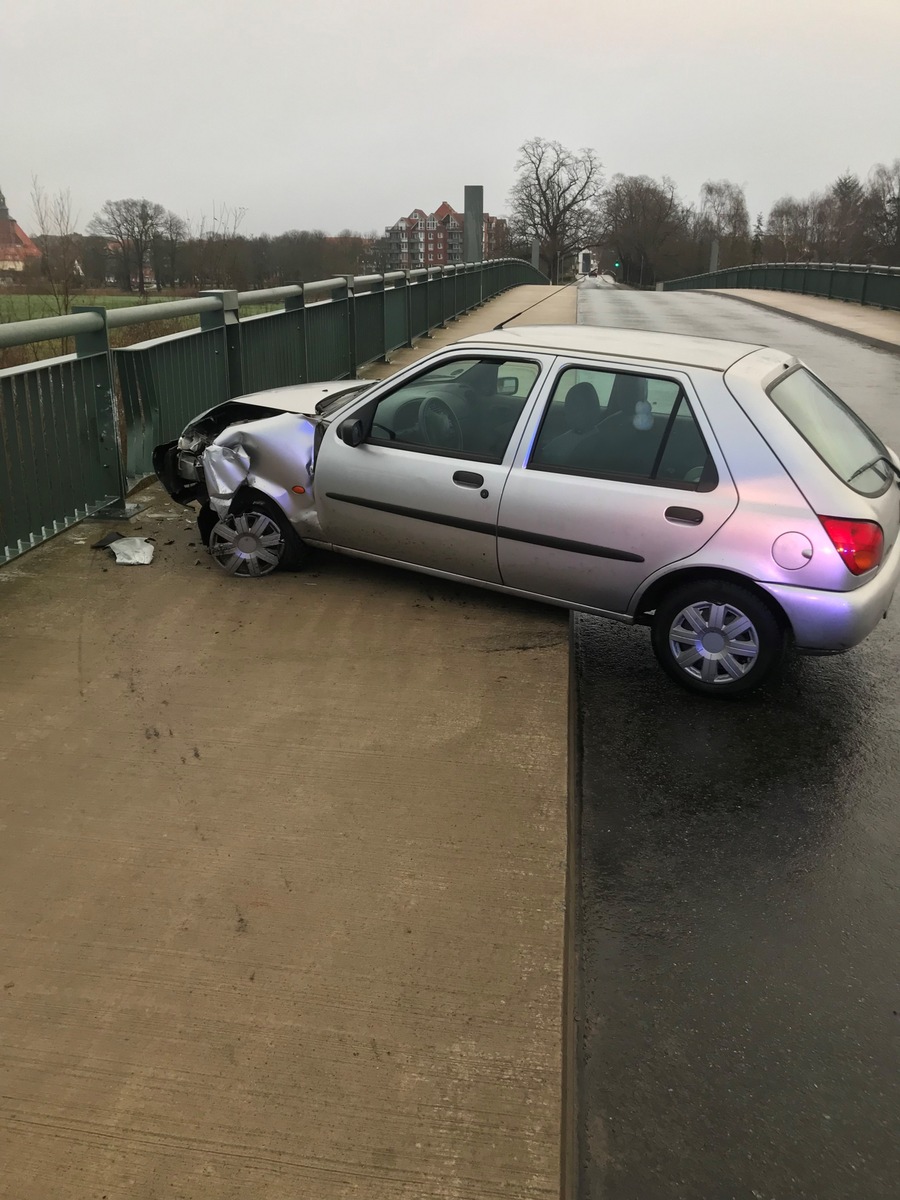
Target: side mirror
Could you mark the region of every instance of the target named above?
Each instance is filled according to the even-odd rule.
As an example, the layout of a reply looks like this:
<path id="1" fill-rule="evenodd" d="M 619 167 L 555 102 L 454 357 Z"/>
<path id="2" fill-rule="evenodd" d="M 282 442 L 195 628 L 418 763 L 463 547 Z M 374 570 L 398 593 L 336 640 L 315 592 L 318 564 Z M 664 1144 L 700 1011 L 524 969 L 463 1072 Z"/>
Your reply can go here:
<path id="1" fill-rule="evenodd" d="M 498 395 L 512 396 L 517 394 L 519 381 L 516 376 L 502 376 L 498 378 L 497 389 Z"/>
<path id="2" fill-rule="evenodd" d="M 337 433 L 341 440 L 349 446 L 355 447 L 360 445 L 365 439 L 365 431 L 363 421 L 357 417 L 347 417 L 338 425 Z"/>

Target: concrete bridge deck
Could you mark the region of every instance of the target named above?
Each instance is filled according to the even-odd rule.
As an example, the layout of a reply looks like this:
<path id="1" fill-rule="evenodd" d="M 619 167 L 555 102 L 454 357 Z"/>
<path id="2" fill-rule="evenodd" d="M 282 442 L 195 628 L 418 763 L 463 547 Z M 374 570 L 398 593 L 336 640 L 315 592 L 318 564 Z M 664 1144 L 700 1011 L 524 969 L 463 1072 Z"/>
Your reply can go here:
<path id="1" fill-rule="evenodd" d="M 107 552 L 89 549 L 106 527 L 83 523 L 0 571 L 0 1192 L 17 1200 L 60 1198 L 241 1198 L 545 1197 L 558 1195 L 566 796 L 567 618 L 564 612 L 324 554 L 308 572 L 245 585 L 212 569 L 185 514 L 154 487 L 135 531 L 157 538 L 151 566 L 116 566 Z M 486 305 L 398 360 L 486 328 L 549 293 L 546 288 L 520 288 Z M 574 321 L 575 290 L 559 290 L 527 320 Z"/>

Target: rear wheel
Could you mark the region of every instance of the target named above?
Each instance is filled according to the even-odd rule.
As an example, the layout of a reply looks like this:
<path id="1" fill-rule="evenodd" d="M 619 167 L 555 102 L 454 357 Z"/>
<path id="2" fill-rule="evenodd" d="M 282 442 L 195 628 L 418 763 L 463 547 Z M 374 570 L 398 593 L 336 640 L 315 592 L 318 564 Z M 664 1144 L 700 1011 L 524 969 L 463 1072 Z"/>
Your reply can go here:
<path id="1" fill-rule="evenodd" d="M 745 695 L 770 679 L 782 664 L 787 646 L 787 630 L 776 611 L 752 590 L 729 580 L 707 578 L 675 587 L 658 605 L 651 629 L 652 646 L 660 665 L 676 681 L 690 690 L 722 696 Z"/>
<path id="2" fill-rule="evenodd" d="M 310 553 L 279 507 L 267 497 L 254 495 L 215 523 L 210 530 L 208 543 L 210 555 L 227 573 L 240 577 L 261 577 L 278 570 L 298 570 L 305 562 Z"/>

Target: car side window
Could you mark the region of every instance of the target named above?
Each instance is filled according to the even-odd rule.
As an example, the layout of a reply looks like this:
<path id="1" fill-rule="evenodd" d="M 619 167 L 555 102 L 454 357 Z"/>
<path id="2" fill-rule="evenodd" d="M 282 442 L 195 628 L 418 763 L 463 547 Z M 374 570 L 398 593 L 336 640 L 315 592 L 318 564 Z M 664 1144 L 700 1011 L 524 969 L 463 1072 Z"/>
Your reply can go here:
<path id="1" fill-rule="evenodd" d="M 415 450 L 485 461 L 501 461 L 526 402 L 540 373 L 539 364 L 525 360 L 486 356 L 446 361 L 416 377 L 382 398 L 375 409 L 368 441 L 402 450 Z"/>
<path id="2" fill-rule="evenodd" d="M 680 383 L 667 378 L 583 368 L 567 368 L 561 373 L 547 407 L 528 467 L 533 469 L 646 482 L 689 490 L 710 490 L 717 482 L 714 464 Z"/>

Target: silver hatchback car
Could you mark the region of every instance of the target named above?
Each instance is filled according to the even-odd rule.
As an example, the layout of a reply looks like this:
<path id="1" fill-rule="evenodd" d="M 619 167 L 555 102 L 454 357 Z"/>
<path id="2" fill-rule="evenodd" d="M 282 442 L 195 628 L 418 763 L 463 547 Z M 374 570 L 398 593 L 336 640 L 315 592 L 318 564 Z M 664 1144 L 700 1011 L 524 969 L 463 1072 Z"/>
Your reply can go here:
<path id="1" fill-rule="evenodd" d="M 153 464 L 170 494 L 180 503 L 200 502 L 200 532 L 215 561 L 232 575 L 255 577 L 302 566 L 312 546 L 338 551 L 649 627 L 654 651 L 667 674 L 693 690 L 729 697 L 751 691 L 777 670 L 789 645 L 814 655 L 845 651 L 865 638 L 888 611 L 900 571 L 900 461 L 856 415 L 797 359 L 770 348 L 718 340 L 583 326 L 516 327 L 465 339 L 378 383 L 346 381 L 281 388 L 224 402 L 193 420 L 178 441 L 157 448 Z"/>

